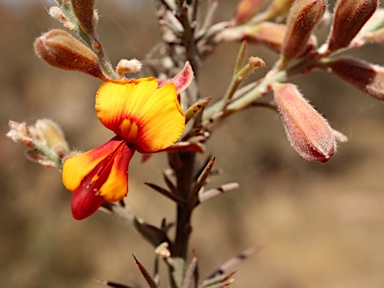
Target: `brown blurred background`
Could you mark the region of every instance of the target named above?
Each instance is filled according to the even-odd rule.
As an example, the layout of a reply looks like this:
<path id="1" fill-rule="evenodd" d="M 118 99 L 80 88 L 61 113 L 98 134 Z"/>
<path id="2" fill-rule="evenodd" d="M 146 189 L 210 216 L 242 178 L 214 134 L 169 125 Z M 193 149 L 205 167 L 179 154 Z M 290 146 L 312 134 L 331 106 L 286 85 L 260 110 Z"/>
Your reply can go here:
<path id="1" fill-rule="evenodd" d="M 224 261 L 248 247 L 264 243 L 265 249 L 242 264 L 236 274 L 234 287 L 297 288 L 384 287 L 384 105 L 330 76 L 317 72 L 294 79 L 304 94 L 329 120 L 334 128 L 346 134 L 351 141 L 340 145 L 337 155 L 326 165 L 311 163 L 301 159 L 289 145 L 279 118 L 269 110 L 255 109 L 235 115 L 218 128 L 208 145 L 208 151 L 217 157 L 216 167 L 224 170 L 222 176 L 214 179 L 212 186 L 234 181 L 239 181 L 240 189 L 208 202 L 197 209 L 193 219 L 194 231 L 191 246 L 199 255 L 200 276 L 206 276 Z M 1 202 L 0 211 L 0 287 L 19 288 L 104 287 L 91 279 L 106 279 L 128 284 L 143 283 L 131 256 L 133 252 L 147 268 L 153 265 L 153 250 L 134 229 L 101 212 L 83 221 L 73 221 L 70 210 L 70 195 L 62 186 L 60 174 L 27 161 L 23 156 L 24 148 L 5 138 L 9 120 L 33 122 L 39 118 L 48 117 L 62 125 L 71 146 L 84 150 L 103 144 L 111 135 L 97 120 L 93 107 L 94 95 L 100 81 L 82 74 L 54 69 L 34 56 L 32 45 L 35 38 L 50 28 L 61 26 L 47 15 L 47 8 L 53 2 L 0 0 L 0 135 Z M 159 39 L 158 26 L 153 16 L 152 1 L 109 0 L 96 3 L 100 15 L 99 34 L 114 65 L 121 58 L 142 58 Z M 136 214 L 151 223 L 158 224 L 161 218 L 174 219 L 174 206 L 141 183 L 148 182 L 162 184 L 160 171 L 166 167 L 165 155 L 155 155 L 147 164 L 141 164 L 137 154 L 130 166 L 130 193 L 127 201 Z M 222 44 L 202 66 L 201 77 L 202 96 L 217 99 L 222 95 L 228 85 L 239 44 Z M 384 64 L 382 47 L 370 46 L 353 53 L 374 63 Z M 249 46 L 248 54 L 262 57 L 270 68 L 276 59 L 276 55 L 259 46 Z M 238 1 L 220 1 L 218 20 L 230 17 Z M 262 69 L 252 80 L 268 71 Z"/>

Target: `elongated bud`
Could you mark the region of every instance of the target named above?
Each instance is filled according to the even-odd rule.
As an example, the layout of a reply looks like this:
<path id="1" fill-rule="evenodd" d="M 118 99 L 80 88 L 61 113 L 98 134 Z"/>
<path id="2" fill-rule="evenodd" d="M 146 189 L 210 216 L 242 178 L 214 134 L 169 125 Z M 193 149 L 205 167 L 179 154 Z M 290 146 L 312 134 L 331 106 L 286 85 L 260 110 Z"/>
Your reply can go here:
<path id="1" fill-rule="evenodd" d="M 327 71 L 333 73 L 354 86 L 359 89 L 371 96 L 379 100 L 384 100 L 384 67 L 372 64 L 355 58 L 349 57 L 345 57 L 337 59 L 325 63 L 323 68 L 326 68 Z"/>
<path id="2" fill-rule="evenodd" d="M 364 35 L 365 33 L 374 31 L 384 27 L 384 21 L 383 23 L 384 13 L 384 8 L 380 8 L 380 7 L 376 9 L 376 10 L 366 23 L 364 25 L 359 32 L 360 36 Z"/>
<path id="3" fill-rule="evenodd" d="M 282 55 L 287 59 L 297 58 L 301 56 L 306 47 L 312 32 L 315 28 L 322 18 L 325 12 L 327 4 L 325 0 L 296 0 L 293 4 L 288 16 L 287 25 L 287 30 L 284 38 Z"/>
<path id="4" fill-rule="evenodd" d="M 35 52 L 38 57 L 42 58 L 52 66 L 66 70 L 74 70 L 83 72 L 98 78 L 106 82 L 107 79 L 102 72 L 99 64 L 98 57 L 90 49 L 68 33 L 62 30 L 57 29 L 53 29 L 36 39 L 34 45 Z"/>
<path id="5" fill-rule="evenodd" d="M 378 0 L 338 0 L 335 7 L 334 18 L 333 23 L 330 35 L 328 39 L 328 54 L 339 49 L 347 47 L 360 30 L 373 14 L 377 8 L 378 4 Z"/>
<path id="6" fill-rule="evenodd" d="M 235 23 L 238 25 L 243 23 L 250 19 L 255 13 L 256 13 L 266 4 L 267 0 L 241 0 L 238 5 L 237 8 L 235 16 Z"/>
<path id="7" fill-rule="evenodd" d="M 281 117 L 289 140 L 294 149 L 306 160 L 315 161 L 325 163 L 333 156 L 336 150 L 336 144 L 334 135 L 331 128 L 327 122 L 304 98 L 295 85 L 291 84 L 273 84 L 274 98 Z"/>
<path id="8" fill-rule="evenodd" d="M 79 23 L 83 31 L 92 34 L 94 33 L 95 19 L 94 14 L 94 10 L 95 0 L 71 0 L 72 6 L 74 13 L 79 21 Z"/>
<path id="9" fill-rule="evenodd" d="M 30 130 L 33 137 L 40 140 L 45 142 L 48 147 L 52 149 L 55 153 L 57 155 L 62 158 L 69 153 L 69 148 L 65 138 L 64 134 L 58 124 L 53 121 L 49 119 L 43 118 L 45 119 L 38 119 L 32 129 Z"/>

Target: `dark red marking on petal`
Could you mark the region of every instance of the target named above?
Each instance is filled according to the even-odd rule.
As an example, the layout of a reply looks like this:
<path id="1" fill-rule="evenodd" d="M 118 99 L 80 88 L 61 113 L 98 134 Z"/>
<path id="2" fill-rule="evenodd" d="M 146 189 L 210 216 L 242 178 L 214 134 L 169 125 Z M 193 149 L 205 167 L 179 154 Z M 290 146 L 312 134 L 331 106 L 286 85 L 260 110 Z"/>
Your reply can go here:
<path id="1" fill-rule="evenodd" d="M 81 220 L 86 218 L 93 214 L 100 207 L 105 198 L 99 195 L 99 190 L 109 177 L 116 155 L 123 149 L 126 144 L 120 137 L 115 137 L 109 141 L 118 141 L 122 142 L 86 176 L 82 181 L 79 187 L 75 190 L 72 198 L 71 205 L 73 217 L 77 220 Z"/>

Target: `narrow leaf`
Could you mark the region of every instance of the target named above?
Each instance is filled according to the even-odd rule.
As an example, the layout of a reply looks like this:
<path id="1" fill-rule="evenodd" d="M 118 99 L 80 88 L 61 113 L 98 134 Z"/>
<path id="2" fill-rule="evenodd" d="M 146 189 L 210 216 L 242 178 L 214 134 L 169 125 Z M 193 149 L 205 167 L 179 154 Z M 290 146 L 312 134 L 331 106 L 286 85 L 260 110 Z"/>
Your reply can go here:
<path id="1" fill-rule="evenodd" d="M 226 281 L 231 281 L 232 277 L 235 273 L 236 272 L 233 272 L 229 274 L 225 274 L 214 276 L 213 278 L 209 278 L 203 281 L 203 283 L 198 287 L 203 288 L 217 288 L 224 287 Z"/>
<path id="2" fill-rule="evenodd" d="M 211 171 L 215 162 L 215 157 L 213 157 L 208 163 L 205 167 L 201 173 L 198 177 L 193 188 L 194 194 L 197 195 L 205 183 L 205 182 Z"/>
<path id="3" fill-rule="evenodd" d="M 199 193 L 199 199 L 200 203 L 204 202 L 212 198 L 222 194 L 226 192 L 234 190 L 239 188 L 239 184 L 235 182 L 231 183 L 224 184 L 216 188 L 212 189 Z"/>
<path id="4" fill-rule="evenodd" d="M 171 191 L 172 193 L 177 194 L 178 194 L 178 192 L 177 188 L 169 177 L 166 173 L 163 173 L 163 178 L 166 184 Z"/>
<path id="5" fill-rule="evenodd" d="M 241 45 L 237 56 L 235 67 L 234 75 L 235 75 L 242 69 L 244 61 L 246 49 L 247 43 L 248 42 L 244 40 Z"/>
<path id="6" fill-rule="evenodd" d="M 146 182 L 145 184 L 153 189 L 158 192 L 177 203 L 178 205 L 183 206 L 185 205 L 185 201 L 177 194 L 171 192 L 155 184 Z"/>
<path id="7" fill-rule="evenodd" d="M 169 240 L 165 232 L 162 230 L 152 225 L 145 223 L 142 219 L 138 218 L 135 218 L 133 223 L 135 227 L 141 235 L 155 247 L 159 245 L 164 242 L 169 242 Z"/>
<path id="8" fill-rule="evenodd" d="M 94 281 L 95 281 L 106 286 L 112 287 L 115 288 L 133 288 L 132 286 L 128 286 L 121 284 L 109 281 L 94 279 Z"/>
<path id="9" fill-rule="evenodd" d="M 185 119 L 186 117 L 185 123 L 188 123 L 190 119 L 200 111 L 208 104 L 211 99 L 211 96 L 210 98 L 204 99 L 197 102 L 190 107 L 189 107 L 185 113 Z"/>
<path id="10" fill-rule="evenodd" d="M 230 259 L 223 264 L 215 271 L 208 277 L 208 279 L 213 278 L 219 275 L 225 275 L 231 272 L 241 264 L 244 260 L 253 255 L 257 253 L 263 249 L 263 245 L 259 245 L 259 246 L 249 248 L 249 249 L 245 250 L 236 256 Z"/>
<path id="11" fill-rule="evenodd" d="M 162 151 L 172 152 L 179 151 L 190 151 L 194 152 L 203 153 L 205 152 L 205 148 L 201 143 L 193 142 L 178 142 L 163 150 Z"/>
<path id="12" fill-rule="evenodd" d="M 159 288 L 159 287 L 153 279 L 145 267 L 138 261 L 136 257 L 132 254 L 140 271 L 145 279 L 147 283 L 150 288 Z"/>
<path id="13" fill-rule="evenodd" d="M 195 276 L 195 272 L 197 268 L 197 263 L 198 259 L 196 255 L 194 255 L 186 271 L 184 280 L 182 288 L 193 288 L 192 283 L 195 279 L 196 280 L 194 276 Z"/>

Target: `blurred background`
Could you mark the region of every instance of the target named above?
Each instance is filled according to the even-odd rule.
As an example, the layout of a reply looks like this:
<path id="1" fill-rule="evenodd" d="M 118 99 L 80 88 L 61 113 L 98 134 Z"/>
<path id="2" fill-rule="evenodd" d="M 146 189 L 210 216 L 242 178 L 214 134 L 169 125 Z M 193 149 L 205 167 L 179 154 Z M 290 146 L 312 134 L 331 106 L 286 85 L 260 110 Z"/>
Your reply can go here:
<path id="1" fill-rule="evenodd" d="M 349 136 L 349 142 L 339 145 L 338 153 L 325 165 L 308 162 L 300 158 L 288 143 L 279 117 L 268 109 L 251 109 L 233 116 L 217 129 L 207 146 L 209 153 L 216 156 L 216 168 L 223 169 L 223 175 L 213 179 L 212 186 L 238 181 L 241 188 L 209 201 L 197 209 L 193 219 L 194 231 L 190 247 L 198 253 L 200 274 L 204 278 L 225 261 L 246 248 L 262 244 L 266 247 L 242 264 L 236 274 L 234 287 L 301 288 L 384 287 L 384 105 L 331 76 L 320 72 L 293 79 L 316 108 L 329 120 L 333 127 Z M 5 138 L 9 120 L 32 123 L 45 116 L 58 122 L 65 132 L 71 147 L 86 150 L 102 144 L 113 135 L 97 121 L 93 106 L 95 92 L 100 84 L 98 80 L 83 74 L 55 69 L 35 57 L 32 46 L 35 38 L 49 29 L 62 26 L 48 16 L 47 9 L 54 2 L 42 1 L 0 0 L 0 135 L 0 192 L 0 282 L 2 287 L 54 288 L 71 287 L 93 288 L 104 287 L 91 279 L 104 279 L 127 284 L 145 285 L 132 258 L 132 252 L 149 269 L 153 265 L 153 250 L 134 229 L 101 212 L 83 221 L 74 221 L 70 211 L 70 194 L 63 188 L 58 171 L 46 169 L 25 159 L 23 147 Z M 97 2 L 100 18 L 98 30 L 111 61 L 115 64 L 122 58 L 142 58 L 160 39 L 152 1 L 111 0 Z M 161 170 L 167 167 L 165 154 L 153 155 L 149 162 L 142 164 L 137 154 L 130 166 L 130 193 L 126 201 L 137 215 L 158 226 L 162 217 L 172 220 L 175 212 L 172 203 L 145 186 L 143 182 L 162 184 Z M 201 68 L 201 89 L 203 97 L 221 98 L 229 83 L 239 43 L 228 43 L 220 46 Z M 250 45 L 247 54 L 263 58 L 268 66 L 251 76 L 251 80 L 262 76 L 278 57 L 263 47 Z M 384 64 L 383 47 L 369 46 L 352 53 L 376 64 Z M 230 18 L 238 2 L 221 0 L 217 21 Z M 322 29 L 320 39 L 325 39 L 327 29 Z"/>

